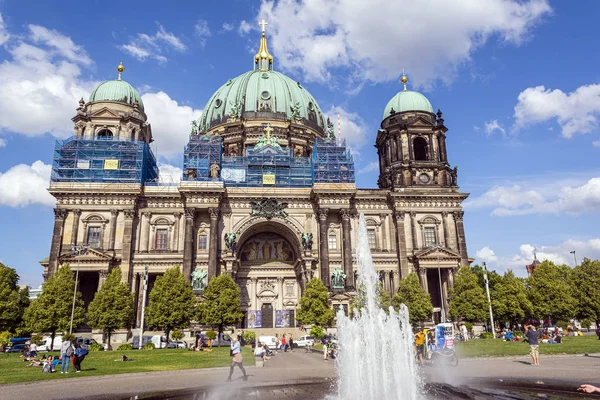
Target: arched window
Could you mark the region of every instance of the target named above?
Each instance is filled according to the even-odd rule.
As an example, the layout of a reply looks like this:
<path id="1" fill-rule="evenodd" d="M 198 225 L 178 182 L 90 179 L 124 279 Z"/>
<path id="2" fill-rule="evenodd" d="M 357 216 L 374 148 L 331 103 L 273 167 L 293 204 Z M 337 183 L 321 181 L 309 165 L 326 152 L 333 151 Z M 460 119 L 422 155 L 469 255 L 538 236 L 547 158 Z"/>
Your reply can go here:
<path id="1" fill-rule="evenodd" d="M 96 136 L 100 138 L 108 138 L 113 136 L 112 132 L 110 130 L 106 129 L 103 129 L 99 131 Z"/>
<path id="2" fill-rule="evenodd" d="M 428 159 L 428 146 L 427 142 L 424 138 L 420 137 L 418 137 L 413 140 L 413 145 L 414 159 L 418 161 L 427 161 Z"/>

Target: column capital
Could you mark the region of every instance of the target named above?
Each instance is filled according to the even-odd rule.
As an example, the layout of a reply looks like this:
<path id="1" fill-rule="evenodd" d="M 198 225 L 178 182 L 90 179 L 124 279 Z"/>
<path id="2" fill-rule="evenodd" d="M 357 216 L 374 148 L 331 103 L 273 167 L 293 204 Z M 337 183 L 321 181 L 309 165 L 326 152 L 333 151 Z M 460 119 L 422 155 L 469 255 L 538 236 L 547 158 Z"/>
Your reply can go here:
<path id="1" fill-rule="evenodd" d="M 211 220 L 216 219 L 219 217 L 219 208 L 217 208 L 211 207 L 213 208 L 209 208 L 208 210 Z"/>
<path id="2" fill-rule="evenodd" d="M 100 278 L 105 279 L 108 277 L 109 271 L 105 270 L 101 270 L 100 272 L 99 270 L 99 274 Z"/>
<path id="3" fill-rule="evenodd" d="M 176 219 L 178 219 L 182 216 L 182 212 L 174 212 L 173 215 Z"/>
<path id="4" fill-rule="evenodd" d="M 411 218 L 414 219 L 416 216 L 416 212 L 414 211 L 410 211 L 409 213 Z"/>
<path id="5" fill-rule="evenodd" d="M 112 217 L 117 217 L 117 216 L 119 212 L 119 210 L 118 209 L 114 209 L 114 208 L 110 210 Z"/>
<path id="6" fill-rule="evenodd" d="M 184 211 L 186 219 L 192 219 L 194 218 L 196 213 L 196 209 L 194 208 L 186 208 Z"/>
<path id="7" fill-rule="evenodd" d="M 393 270 L 392 273 L 394 277 L 398 276 L 399 275 L 399 271 L 397 270 Z"/>
<path id="8" fill-rule="evenodd" d="M 68 211 L 66 209 L 58 208 L 54 208 L 53 212 L 54 210 L 55 219 L 65 219 Z"/>
<path id="9" fill-rule="evenodd" d="M 80 216 L 82 211 L 80 210 L 82 209 L 73 209 L 72 211 L 75 216 L 78 217 Z"/>
<path id="10" fill-rule="evenodd" d="M 379 216 L 381 220 L 384 220 L 387 216 L 389 214 L 381 213 Z"/>
<path id="11" fill-rule="evenodd" d="M 348 222 L 350 219 L 350 210 L 346 209 L 341 209 L 340 208 L 339 213 L 341 217 L 343 222 Z"/>
<path id="12" fill-rule="evenodd" d="M 280 285 L 283 281 L 283 277 L 277 277 L 277 281 Z"/>
<path id="13" fill-rule="evenodd" d="M 465 211 L 454 211 L 453 214 L 455 219 L 458 220 L 463 220 L 464 212 Z"/>
<path id="14" fill-rule="evenodd" d="M 136 210 L 134 209 L 125 209 L 124 212 L 125 218 L 128 219 L 132 219 L 134 218 L 136 214 Z"/>
<path id="15" fill-rule="evenodd" d="M 255 284 L 258 282 L 258 278 L 256 277 L 250 277 L 251 282 Z"/>
<path id="16" fill-rule="evenodd" d="M 398 222 L 404 222 L 405 216 L 405 212 L 401 210 L 395 210 L 393 214 L 393 216 L 397 223 Z"/>
<path id="17" fill-rule="evenodd" d="M 448 211 L 442 211 L 441 214 L 443 218 L 446 218 L 448 214 Z"/>
<path id="18" fill-rule="evenodd" d="M 144 216 L 149 219 L 152 217 L 152 213 L 148 211 L 144 211 L 146 212 L 143 212 L 143 216 Z"/>
<path id="19" fill-rule="evenodd" d="M 324 222 L 326 219 L 328 215 L 329 210 L 325 208 L 319 208 L 318 213 L 320 221 Z"/>

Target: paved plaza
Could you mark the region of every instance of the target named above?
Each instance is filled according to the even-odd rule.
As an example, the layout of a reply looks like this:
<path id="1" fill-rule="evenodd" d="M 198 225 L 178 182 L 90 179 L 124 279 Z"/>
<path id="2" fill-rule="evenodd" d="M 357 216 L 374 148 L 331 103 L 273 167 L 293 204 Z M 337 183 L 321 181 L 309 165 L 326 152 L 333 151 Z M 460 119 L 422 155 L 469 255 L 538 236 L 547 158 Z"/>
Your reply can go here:
<path id="1" fill-rule="evenodd" d="M 85 377 L 85 368 L 81 376 L 67 381 L 63 379 L 30 383 L 5 385 L 0 390 L 0 399 L 17 399 L 38 400 L 87 398 L 94 397 L 112 398 L 122 395 L 131 395 L 187 389 L 204 389 L 217 386 L 225 387 L 228 368 L 170 371 Z M 588 356 L 578 355 L 545 357 L 541 359 L 542 365 L 538 367 L 530 366 L 528 357 L 517 357 L 485 359 L 463 359 L 457 368 L 439 368 L 427 367 L 423 369 L 427 382 L 442 382 L 454 384 L 467 384 L 492 379 L 522 379 L 534 382 L 547 381 L 557 381 L 575 386 L 585 382 L 600 383 L 600 353 Z M 268 361 L 265 367 L 246 367 L 249 377 L 248 382 L 242 382 L 240 371 L 236 369 L 231 385 L 252 387 L 270 385 L 275 385 L 315 381 L 322 385 L 326 382 L 331 382 L 335 376 L 334 362 L 323 360 L 320 353 L 306 353 L 302 351 L 294 351 L 293 353 L 279 354 Z"/>

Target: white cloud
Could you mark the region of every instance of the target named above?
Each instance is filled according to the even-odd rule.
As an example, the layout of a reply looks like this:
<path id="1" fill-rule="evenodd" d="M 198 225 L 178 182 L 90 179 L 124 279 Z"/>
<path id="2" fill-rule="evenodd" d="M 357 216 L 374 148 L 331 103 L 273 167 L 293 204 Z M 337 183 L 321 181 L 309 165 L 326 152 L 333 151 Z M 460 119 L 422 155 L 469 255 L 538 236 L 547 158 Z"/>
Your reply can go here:
<path id="1" fill-rule="evenodd" d="M 234 25 L 226 22 L 222 24 L 222 29 L 226 32 L 232 31 L 234 29 Z"/>
<path id="2" fill-rule="evenodd" d="M 154 59 L 160 63 L 168 61 L 167 57 L 163 54 L 172 49 L 179 52 L 183 52 L 188 48 L 181 39 L 171 32 L 167 32 L 161 24 L 157 23 L 158 29 L 156 33 L 152 36 L 144 33 L 139 33 L 126 44 L 119 46 L 122 51 L 129 54 L 139 60 L 144 61 L 149 58 Z"/>
<path id="3" fill-rule="evenodd" d="M 0 148 L 6 147 L 7 143 L 5 139 L 0 138 Z"/>
<path id="4" fill-rule="evenodd" d="M 247 34 L 251 29 L 252 31 L 253 27 L 251 24 L 244 20 L 242 20 L 239 27 L 239 33 L 242 34 Z"/>
<path id="5" fill-rule="evenodd" d="M 210 36 L 211 36 L 211 32 L 209 28 L 208 23 L 206 20 L 198 20 L 194 27 L 195 33 L 195 34 L 198 38 L 200 44 L 203 46 L 206 44 L 206 38 Z"/>
<path id="6" fill-rule="evenodd" d="M 484 130 L 486 135 L 489 136 L 493 135 L 496 131 L 501 133 L 503 137 L 507 134 L 504 128 L 499 124 L 497 120 L 493 120 L 484 123 Z"/>
<path id="7" fill-rule="evenodd" d="M 575 215 L 583 213 L 592 213 L 600 211 L 600 177 L 595 177 L 582 184 L 576 185 L 565 185 L 558 182 L 547 182 L 543 185 L 530 183 L 525 185 L 501 186 L 495 186 L 482 195 L 464 203 L 465 208 L 493 208 L 492 215 L 501 216 L 508 216 L 534 214 L 568 214 Z"/>
<path id="8" fill-rule="evenodd" d="M 498 261 L 498 257 L 496 255 L 494 251 L 487 246 L 485 246 L 476 252 L 476 258 L 487 263 L 493 262 L 497 262 Z"/>
<path id="9" fill-rule="evenodd" d="M 364 167 L 357 172 L 360 174 L 376 171 L 379 169 L 379 162 L 375 161 L 371 161 Z"/>
<path id="10" fill-rule="evenodd" d="M 360 149 L 366 142 L 370 132 L 363 119 L 358 114 L 350 112 L 339 106 L 338 107 L 332 106 L 328 111 L 324 113 L 326 117 L 328 116 L 334 125 L 334 132 L 337 138 L 338 134 L 338 113 L 339 111 L 341 126 L 341 137 L 346 140 L 347 144 L 355 155 L 360 154 Z"/>
<path id="11" fill-rule="evenodd" d="M 529 36 L 532 27 L 552 11 L 547 0 L 501 0 L 449 2 L 445 0 L 429 0 L 425 10 L 421 0 L 390 1 L 386 0 L 361 0 L 309 1 L 283 0 L 277 2 L 263 0 L 256 20 L 264 18 L 269 22 L 269 34 L 277 64 L 281 68 L 289 70 L 300 69 L 308 80 L 329 81 L 332 70 L 341 67 L 350 69 L 349 77 L 353 81 L 368 81 L 379 82 L 397 79 L 403 67 L 410 72 L 412 81 L 417 85 L 429 85 L 436 79 L 452 81 L 457 66 L 469 61 L 475 50 L 483 45 L 492 37 L 496 37 L 502 41 L 518 45 Z M 252 26 L 243 20 L 239 31 L 246 34 Z"/>
<path id="12" fill-rule="evenodd" d="M 514 109 L 515 129 L 521 128 L 539 123 L 555 120 L 561 128 L 563 137 L 569 138 L 576 134 L 585 134 L 594 131 L 600 124 L 600 84 L 583 85 L 570 93 L 565 93 L 559 89 L 551 90 L 541 86 L 527 88 L 519 94 L 517 104 Z"/>
<path id="13" fill-rule="evenodd" d="M 6 30 L 2 14 L 0 12 L 0 45 L 2 45 L 7 42 L 10 36 Z"/>
<path id="14" fill-rule="evenodd" d="M 190 123 L 200 117 L 202 111 L 185 105 L 181 105 L 175 100 L 171 99 L 169 95 L 161 91 L 157 93 L 147 93 L 142 96 L 146 112 L 152 125 L 152 130 L 156 145 L 159 155 L 169 157 L 182 152 L 185 145 L 188 141 L 191 130 Z"/>
<path id="15" fill-rule="evenodd" d="M 44 164 L 43 162 L 38 160 L 31 165 L 21 164 L 14 166 L 4 173 L 0 173 L 0 206 L 17 207 L 23 207 L 34 204 L 38 204 L 46 206 L 53 206 L 56 200 L 47 192 L 51 173 L 51 165 Z"/>
<path id="16" fill-rule="evenodd" d="M 31 136 L 43 135 L 48 132 L 61 137 L 69 136 L 73 130 L 70 119 L 74 114 L 79 99 L 88 95 L 95 85 L 93 81 L 82 79 L 80 66 L 91 66 L 92 62 L 83 48 L 73 43 L 71 39 L 55 31 L 34 25 L 28 25 L 26 34 L 15 36 L 18 40 L 9 42 L 5 47 L 11 58 L 0 63 L 0 129 Z"/>
<path id="17" fill-rule="evenodd" d="M 181 179 L 182 175 L 182 169 L 168 164 L 164 164 L 160 163 L 159 166 L 159 179 L 160 183 L 179 183 Z"/>
<path id="18" fill-rule="evenodd" d="M 595 140 L 597 141 L 592 142 L 592 145 L 595 147 L 600 147 L 600 140 Z"/>

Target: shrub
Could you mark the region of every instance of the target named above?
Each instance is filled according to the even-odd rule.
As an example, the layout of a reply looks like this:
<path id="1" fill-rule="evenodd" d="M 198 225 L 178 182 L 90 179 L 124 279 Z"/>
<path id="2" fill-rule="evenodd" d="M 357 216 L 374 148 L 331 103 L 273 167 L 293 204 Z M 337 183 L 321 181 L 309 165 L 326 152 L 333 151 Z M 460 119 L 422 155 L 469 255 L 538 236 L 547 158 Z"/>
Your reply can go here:
<path id="1" fill-rule="evenodd" d="M 184 334 L 181 330 L 174 330 L 171 335 L 172 339 L 177 340 L 181 340 L 183 338 Z"/>
<path id="2" fill-rule="evenodd" d="M 519 330 L 515 330 L 514 332 L 513 330 L 513 335 L 517 337 L 521 337 L 523 336 L 523 332 Z"/>
<path id="3" fill-rule="evenodd" d="M 321 339 L 324 335 L 325 337 L 325 332 L 323 328 L 319 326 L 313 326 L 311 329 L 310 334 L 314 337 L 318 339 Z"/>
<path id="4" fill-rule="evenodd" d="M 467 330 L 470 334 L 471 331 L 472 333 L 473 325 L 471 322 L 465 322 L 465 326 Z"/>
<path id="5" fill-rule="evenodd" d="M 121 344 L 118 348 L 117 350 L 121 351 L 126 350 L 132 350 L 133 348 L 132 344 Z"/>
<path id="6" fill-rule="evenodd" d="M 581 327 L 584 328 L 589 329 L 594 323 L 589 319 L 583 319 L 581 322 Z"/>
<path id="7" fill-rule="evenodd" d="M 0 332 L 0 346 L 2 349 L 3 352 L 6 347 L 7 347 L 10 342 L 10 338 L 12 338 L 13 337 L 11 333 L 7 331 L 3 331 L 5 332 Z"/>
<path id="8" fill-rule="evenodd" d="M 216 339 L 217 337 L 217 333 L 214 331 L 210 331 L 206 332 L 206 337 L 212 340 Z"/>
<path id="9" fill-rule="evenodd" d="M 103 344 L 98 343 L 94 343 L 88 346 L 88 348 L 89 351 L 102 351 L 104 349 L 102 345 Z"/>
<path id="10" fill-rule="evenodd" d="M 491 332 L 483 332 L 480 337 L 483 339 L 493 339 L 494 337 L 493 333 Z"/>
<path id="11" fill-rule="evenodd" d="M 563 330 L 568 328 L 569 324 L 568 322 L 564 321 L 560 321 L 556 323 L 556 327 L 557 326 Z"/>
<path id="12" fill-rule="evenodd" d="M 252 331 L 245 331 L 243 335 L 243 338 L 245 342 L 250 343 L 254 342 L 256 338 L 256 333 Z"/>
<path id="13" fill-rule="evenodd" d="M 43 344 L 43 336 L 39 334 L 37 334 L 32 336 L 30 342 L 39 346 Z"/>
<path id="14" fill-rule="evenodd" d="M 143 347 L 144 350 L 151 350 L 155 349 L 155 347 L 154 343 L 148 342 L 150 343 L 146 343 Z"/>

